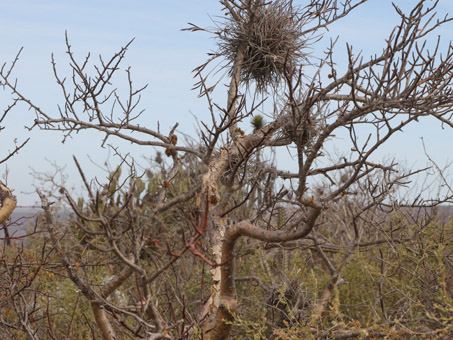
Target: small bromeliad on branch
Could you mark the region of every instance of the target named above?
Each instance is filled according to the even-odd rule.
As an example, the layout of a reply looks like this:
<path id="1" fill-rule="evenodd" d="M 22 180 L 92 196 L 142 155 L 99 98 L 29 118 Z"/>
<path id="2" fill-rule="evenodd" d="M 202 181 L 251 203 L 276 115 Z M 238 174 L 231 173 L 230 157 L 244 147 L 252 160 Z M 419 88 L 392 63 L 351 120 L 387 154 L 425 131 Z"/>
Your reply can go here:
<path id="1" fill-rule="evenodd" d="M 254 131 L 261 129 L 264 125 L 265 124 L 265 120 L 264 120 L 263 116 L 259 115 L 256 115 L 252 118 L 251 123 L 251 124 L 254 129 Z"/>

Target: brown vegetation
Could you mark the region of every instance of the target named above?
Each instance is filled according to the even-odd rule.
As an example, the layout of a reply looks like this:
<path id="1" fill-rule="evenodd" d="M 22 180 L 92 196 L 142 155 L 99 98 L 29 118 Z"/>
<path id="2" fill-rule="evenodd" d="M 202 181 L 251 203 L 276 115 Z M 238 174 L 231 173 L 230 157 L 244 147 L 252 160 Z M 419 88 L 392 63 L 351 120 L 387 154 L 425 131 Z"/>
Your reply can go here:
<path id="1" fill-rule="evenodd" d="M 107 60 L 102 59 L 91 69 L 91 59 L 77 60 L 66 40 L 72 80 L 62 79 L 52 58 L 56 81 L 62 90 L 64 102 L 57 115 L 44 111 L 22 94 L 11 77 L 11 69 L 1 68 L 0 83 L 14 93 L 14 103 L 25 103 L 36 115 L 32 128 L 63 132 L 65 138 L 85 129 L 96 130 L 107 139 L 118 138 L 160 150 L 149 169 L 141 176 L 127 157 L 119 156 L 122 162 L 103 183 L 86 178 L 82 165 L 74 158 L 87 194 L 77 198 L 62 184 L 55 183 L 55 195 L 62 193 L 74 216 L 65 223 L 54 217 L 58 211 L 52 208 L 52 197 L 38 190 L 44 210 L 25 246 L 4 245 L 0 254 L 0 339 L 265 339 L 346 339 L 350 338 L 447 339 L 453 335 L 453 251 L 453 222 L 437 216 L 435 207 L 452 201 L 453 193 L 445 179 L 446 196 L 423 199 L 418 194 L 398 199 L 401 187 L 410 185 L 413 176 L 425 170 L 403 170 L 396 163 L 372 162 L 372 155 L 396 133 L 428 116 L 452 128 L 453 91 L 452 86 L 453 50 L 451 44 L 440 56 L 440 41 L 429 51 L 424 40 L 429 33 L 452 20 L 447 17 L 436 18 L 432 4 L 420 0 L 409 14 L 396 8 L 402 20 L 390 34 L 381 54 L 366 58 L 347 47 L 348 64 L 343 73 L 336 63 L 332 41 L 323 59 L 317 60 L 304 53 L 304 48 L 319 40 L 327 27 L 367 1 L 310 1 L 300 8 L 291 1 L 221 0 L 227 19 L 218 23 L 213 32 L 219 41 L 219 51 L 194 71 L 200 95 L 206 99 L 211 121 L 202 123 L 199 141 L 183 143 L 177 123 L 167 134 L 135 123 L 140 113 L 135 111 L 143 88 L 135 89 L 127 68 L 129 96 L 122 98 L 111 83 L 131 43 Z M 215 103 L 212 96 L 219 81 L 206 76 L 216 58 L 223 58 L 230 75 L 227 104 Z M 343 129 L 348 131 L 352 149 L 339 156 L 327 157 L 336 133 Z M 286 168 L 271 159 L 285 151 L 294 156 L 295 162 Z M 3 209 L 12 197 L 9 190 L 5 199 L 1 195 Z M 361 128 L 373 133 L 363 139 Z M 188 31 L 204 30 L 192 24 Z M 254 131 L 246 132 L 251 120 Z"/>

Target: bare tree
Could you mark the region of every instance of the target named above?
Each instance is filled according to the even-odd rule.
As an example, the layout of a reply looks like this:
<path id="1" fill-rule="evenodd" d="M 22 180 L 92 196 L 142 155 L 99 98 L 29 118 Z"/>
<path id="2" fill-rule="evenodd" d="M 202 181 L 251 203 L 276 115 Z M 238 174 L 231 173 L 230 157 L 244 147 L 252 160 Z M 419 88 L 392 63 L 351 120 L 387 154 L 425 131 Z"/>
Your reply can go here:
<path id="1" fill-rule="evenodd" d="M 5 184 L 0 181 L 0 224 L 3 224 L 7 220 L 14 210 L 16 206 L 16 198 L 12 194 L 9 188 Z M 4 163 L 14 155 L 18 153 L 20 149 L 22 149 L 29 140 L 30 139 L 26 139 L 22 144 L 18 144 L 17 138 L 14 141 L 14 148 L 11 152 L 10 149 L 5 156 L 4 154 L 0 160 L 0 164 Z M 8 78 L 16 63 L 18 59 L 16 58 L 10 67 L 11 68 L 6 68 L 6 64 L 3 64 L 1 69 L 2 79 L 0 82 L 0 86 L 5 87 L 6 83 L 2 82 Z M 12 110 L 20 100 L 19 99 L 15 99 L 12 104 L 9 105 L 0 116 L 0 124 L 3 123 L 8 113 L 10 113 Z M 8 236 L 8 229 L 4 226 L 5 235 Z M 4 127 L 0 125 L 0 131 L 4 129 Z M 4 76 L 7 78 L 2 77 Z"/>
<path id="2" fill-rule="evenodd" d="M 12 91 L 16 102 L 24 102 L 37 114 L 32 128 L 63 132 L 63 139 L 87 128 L 105 135 L 101 145 L 113 137 L 161 150 L 153 165 L 158 169 L 141 176 L 127 156 L 121 158 L 123 167 L 130 172 L 124 180 L 119 168 L 109 176 L 107 183 L 99 184 L 86 178 L 81 165 L 75 160 L 87 193 L 87 202 L 77 201 L 64 186 L 60 187 L 76 216 L 72 229 L 60 227 L 47 197 L 39 192 L 45 214 L 47 232 L 65 273 L 89 303 L 99 333 L 103 339 L 133 338 L 148 339 L 198 338 L 225 339 L 230 338 L 232 325 L 239 319 L 236 282 L 254 282 L 268 293 L 274 290 L 256 276 L 236 277 L 238 243 L 245 237 L 272 249 L 275 244 L 285 257 L 291 247 L 313 253 L 326 269 L 328 280 L 320 296 L 310 302 L 297 304 L 299 312 L 305 312 L 302 329 L 312 336 L 341 338 L 357 336 L 367 330 L 378 336 L 383 332 L 375 329 L 350 330 L 347 326 L 335 331 L 323 329 L 322 319 L 344 280 L 341 272 L 356 252 L 380 244 L 397 244 L 415 240 L 386 233 L 382 226 L 389 213 L 402 206 L 418 207 L 451 201 L 452 191 L 440 200 L 426 201 L 417 196 L 412 202 L 398 200 L 395 192 L 421 170 L 403 171 L 394 160 L 388 164 L 372 161 L 374 153 L 395 134 L 426 117 L 432 117 L 448 127 L 453 127 L 451 116 L 453 107 L 452 79 L 453 51 L 451 44 L 441 53 L 440 38 L 430 50 L 425 40 L 430 33 L 452 20 L 446 16 L 438 19 L 434 11 L 437 4 L 419 1 L 407 15 L 394 5 L 402 21 L 390 32 L 381 53 L 367 58 L 347 44 L 347 66 L 339 67 L 334 53 L 335 41 L 330 42 L 323 58 L 314 58 L 306 50 L 318 43 L 326 29 L 367 1 L 310 1 L 302 7 L 290 1 L 221 0 L 227 18 L 210 31 L 190 23 L 189 31 L 207 31 L 214 34 L 218 42 L 218 52 L 194 71 L 200 95 L 206 99 L 211 121 L 203 123 L 197 144 L 182 144 L 177 124 L 165 133 L 135 123 L 141 113 L 137 108 L 143 88 L 133 88 L 130 69 L 126 69 L 129 95 L 123 99 L 110 83 L 131 43 L 107 60 L 101 58 L 91 67 L 90 57 L 77 61 L 67 38 L 66 43 L 72 79 L 61 78 L 52 56 L 55 78 L 64 96 L 56 114 L 43 111 L 19 91 L 11 77 L 11 70 L 1 70 L 2 84 Z M 201 299 L 192 307 L 179 295 L 185 268 L 194 263 L 200 267 Z M 222 59 L 229 76 L 227 104 L 215 103 L 211 95 L 223 80 L 206 77 L 215 59 Z M 352 150 L 329 158 L 337 131 L 348 131 Z M 106 281 L 95 281 L 97 260 L 112 274 Z M 285 149 L 296 161 L 287 167 L 278 164 L 279 156 Z M 452 327 L 440 324 L 431 327 L 425 334 L 448 334 Z M 210 266 L 210 296 L 206 297 L 205 266 Z M 409 324 L 402 320 L 397 326 L 401 334 L 410 334 Z M 376 300 L 383 314 L 388 315 L 381 295 Z M 295 296 L 289 288 L 285 298 L 288 304 Z M 388 270 L 382 265 L 381 289 Z M 62 242 L 65 234 L 72 234 L 72 243 Z M 123 298 L 114 298 L 115 292 L 129 295 Z M 254 131 L 245 132 L 251 119 Z M 168 302 L 167 313 L 161 306 Z M 364 138 L 362 130 L 370 133 Z M 164 163 L 162 153 L 169 159 Z"/>

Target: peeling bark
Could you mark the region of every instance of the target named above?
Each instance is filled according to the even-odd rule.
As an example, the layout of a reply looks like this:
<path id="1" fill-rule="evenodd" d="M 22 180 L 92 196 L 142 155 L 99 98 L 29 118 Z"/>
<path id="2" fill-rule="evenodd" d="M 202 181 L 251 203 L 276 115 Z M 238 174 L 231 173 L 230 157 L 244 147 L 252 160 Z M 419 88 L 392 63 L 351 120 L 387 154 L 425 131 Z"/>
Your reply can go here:
<path id="1" fill-rule="evenodd" d="M 106 315 L 105 311 L 100 304 L 96 303 L 97 302 L 92 302 L 91 305 L 92 311 L 97 325 L 103 339 L 106 340 L 115 340 L 117 339 L 114 331 L 111 324 Z"/>
<path id="2" fill-rule="evenodd" d="M 273 231 L 265 230 L 252 224 L 248 221 L 241 221 L 225 231 L 222 249 L 222 263 L 225 263 L 220 268 L 221 276 L 219 284 L 220 288 L 218 294 L 217 307 L 214 326 L 209 331 L 209 340 L 223 340 L 228 339 L 237 306 L 237 301 L 235 285 L 235 273 L 234 250 L 236 242 L 241 236 L 245 236 L 263 241 L 272 242 L 282 242 L 296 240 L 307 236 L 313 228 L 317 219 L 321 212 L 321 208 L 313 208 L 307 217 L 307 221 L 293 232 L 283 231 Z"/>
<path id="3" fill-rule="evenodd" d="M 230 165 L 230 159 L 237 159 L 241 161 L 243 157 L 250 154 L 256 148 L 267 143 L 275 131 L 279 129 L 287 118 L 282 114 L 278 119 L 262 128 L 244 136 L 238 135 L 234 140 L 233 144 L 223 149 L 218 156 L 210 162 L 207 173 L 203 176 L 201 194 L 208 195 L 208 197 L 219 196 L 218 183 L 220 178 Z M 222 272 L 228 265 L 215 267 L 210 270 L 213 280 L 211 287 L 211 296 L 203 308 L 202 319 L 206 320 L 204 328 L 204 334 L 209 335 L 209 339 L 227 339 L 231 326 L 224 321 L 231 321 L 232 315 L 236 309 L 236 299 L 235 292 L 231 292 L 230 289 L 221 291 L 224 278 Z M 219 264 L 232 259 L 232 253 L 224 250 L 227 229 L 227 218 L 221 216 L 222 201 L 216 206 L 209 206 L 209 227 L 208 231 L 211 247 L 211 252 L 215 262 Z M 269 242 L 279 242 L 301 238 L 304 233 L 299 231 L 289 233 L 285 232 L 268 232 L 258 227 L 250 228 L 247 220 L 238 224 L 239 236 L 243 235 L 258 239 L 269 238 Z M 233 264 L 228 272 L 233 272 Z M 225 338 L 223 334 L 227 334 Z"/>
<path id="4" fill-rule="evenodd" d="M 280 121 L 278 120 L 257 131 L 252 134 L 244 136 L 238 136 L 233 144 L 228 148 L 223 149 L 219 155 L 210 162 L 207 173 L 203 176 L 201 193 L 209 197 L 214 196 L 219 196 L 218 183 L 220 178 L 229 166 L 230 159 L 235 158 L 239 159 L 248 154 L 259 145 L 265 142 L 280 125 Z M 229 301 L 221 299 L 221 267 L 217 266 L 210 270 L 213 279 L 213 283 L 211 287 L 211 295 L 204 307 L 202 318 L 207 320 L 204 329 L 205 334 L 209 334 L 218 322 L 217 312 L 219 312 L 219 316 L 226 316 L 230 314 L 227 310 L 236 308 Z M 212 255 L 216 263 L 223 263 L 223 256 L 222 245 L 224 241 L 227 228 L 226 218 L 220 216 L 222 204 L 222 201 L 216 206 L 209 206 L 209 228 L 208 233 L 210 241 Z M 213 340 L 218 338 L 211 337 Z"/>

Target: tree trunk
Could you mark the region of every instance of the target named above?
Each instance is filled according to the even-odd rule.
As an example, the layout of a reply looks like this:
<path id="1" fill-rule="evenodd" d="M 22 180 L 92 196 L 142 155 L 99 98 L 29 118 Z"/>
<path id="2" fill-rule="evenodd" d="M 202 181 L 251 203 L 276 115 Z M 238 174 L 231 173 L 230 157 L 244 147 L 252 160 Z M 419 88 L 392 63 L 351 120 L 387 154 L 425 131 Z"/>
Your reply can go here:
<path id="1" fill-rule="evenodd" d="M 0 181 L 0 205 L 1 203 L 0 212 L 0 224 L 4 223 L 10 216 L 14 210 L 16 206 L 17 201 L 15 197 L 16 196 L 13 196 L 9 188 L 7 187 Z"/>

